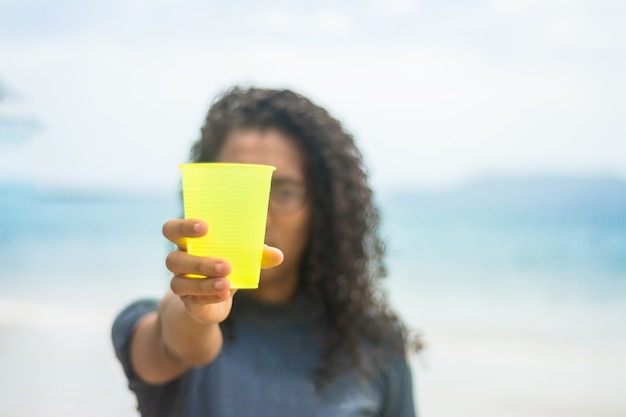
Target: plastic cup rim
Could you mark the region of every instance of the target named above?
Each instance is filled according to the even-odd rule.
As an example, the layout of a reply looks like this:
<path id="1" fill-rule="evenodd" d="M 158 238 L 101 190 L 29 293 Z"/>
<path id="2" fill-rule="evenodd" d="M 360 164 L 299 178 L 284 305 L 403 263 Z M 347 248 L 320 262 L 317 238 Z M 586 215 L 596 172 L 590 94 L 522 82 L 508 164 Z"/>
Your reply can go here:
<path id="1" fill-rule="evenodd" d="M 197 163 L 185 163 L 177 165 L 179 168 L 188 167 L 210 166 L 221 167 L 219 166 L 229 167 L 233 167 L 242 166 L 255 168 L 270 168 L 275 171 L 276 167 L 271 165 L 258 164 L 238 163 L 211 162 L 199 162 Z"/>

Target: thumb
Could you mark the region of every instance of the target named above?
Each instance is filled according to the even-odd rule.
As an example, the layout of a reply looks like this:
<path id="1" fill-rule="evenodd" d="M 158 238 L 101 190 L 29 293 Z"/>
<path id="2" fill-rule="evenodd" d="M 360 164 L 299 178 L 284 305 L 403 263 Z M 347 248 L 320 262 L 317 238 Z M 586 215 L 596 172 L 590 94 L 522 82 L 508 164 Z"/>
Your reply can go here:
<path id="1" fill-rule="evenodd" d="M 261 268 L 265 269 L 274 267 L 279 265 L 283 262 L 284 258 L 284 254 L 280 249 L 266 245 L 264 245 L 262 259 L 261 264 Z"/>

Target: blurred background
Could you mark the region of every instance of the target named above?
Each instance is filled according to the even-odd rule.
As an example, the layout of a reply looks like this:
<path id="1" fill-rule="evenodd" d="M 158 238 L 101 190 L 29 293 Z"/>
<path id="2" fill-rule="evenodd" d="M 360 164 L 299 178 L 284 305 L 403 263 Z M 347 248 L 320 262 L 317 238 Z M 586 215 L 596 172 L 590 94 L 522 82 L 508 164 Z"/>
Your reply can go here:
<path id="1" fill-rule="evenodd" d="M 214 95 L 234 84 L 292 88 L 306 95 L 338 117 L 355 136 L 367 162 L 382 211 L 390 274 L 385 284 L 389 296 L 408 324 L 423 334 L 427 349 L 413 360 L 416 399 L 421 416 L 626 416 L 626 26 L 626 3 L 616 0 L 517 0 L 465 1 L 383 0 L 331 2 L 160 0 L 156 1 L 0 0 L 0 416 L 136 416 L 135 403 L 112 351 L 109 334 L 113 318 L 124 305 L 139 297 L 159 297 L 169 286 L 163 258 L 169 249 L 159 231 L 164 220 L 180 216 L 177 164 L 184 162 Z"/>

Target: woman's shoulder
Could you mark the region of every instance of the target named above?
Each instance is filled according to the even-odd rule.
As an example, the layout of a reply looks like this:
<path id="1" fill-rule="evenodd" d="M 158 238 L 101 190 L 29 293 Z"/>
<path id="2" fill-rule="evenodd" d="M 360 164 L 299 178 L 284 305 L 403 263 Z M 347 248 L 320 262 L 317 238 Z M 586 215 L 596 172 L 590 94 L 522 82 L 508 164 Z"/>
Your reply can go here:
<path id="1" fill-rule="evenodd" d="M 113 332 L 129 325 L 130 324 L 135 325 L 133 324 L 147 313 L 154 311 L 158 308 L 158 300 L 149 298 L 145 298 L 134 301 L 125 306 L 118 314 L 115 319 L 113 325 Z"/>

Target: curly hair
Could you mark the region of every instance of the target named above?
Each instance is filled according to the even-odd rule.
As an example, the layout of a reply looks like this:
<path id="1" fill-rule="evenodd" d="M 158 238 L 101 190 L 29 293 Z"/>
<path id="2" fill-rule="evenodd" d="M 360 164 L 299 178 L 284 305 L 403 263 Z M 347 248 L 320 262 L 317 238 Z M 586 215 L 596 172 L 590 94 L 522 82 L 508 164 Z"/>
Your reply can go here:
<path id="1" fill-rule="evenodd" d="M 234 87 L 218 96 L 208 113 L 199 138 L 190 150 L 192 162 L 214 162 L 229 132 L 238 128 L 276 128 L 295 138 L 303 151 L 305 159 L 305 174 L 311 206 L 310 234 L 300 267 L 299 288 L 316 302 L 315 323 L 328 329 L 322 347 L 322 360 L 316 378 L 318 386 L 322 386 L 344 371 L 354 368 L 363 375 L 371 375 L 374 365 L 381 361 L 383 349 L 403 356 L 409 350 L 420 350 L 420 340 L 408 332 L 406 327 L 390 308 L 379 285 L 379 280 L 387 275 L 384 261 L 384 245 L 378 233 L 380 214 L 373 200 L 373 193 L 367 181 L 367 170 L 352 137 L 334 117 L 305 97 L 287 89 L 278 90 Z M 370 351 L 374 360 L 365 360 Z"/>

